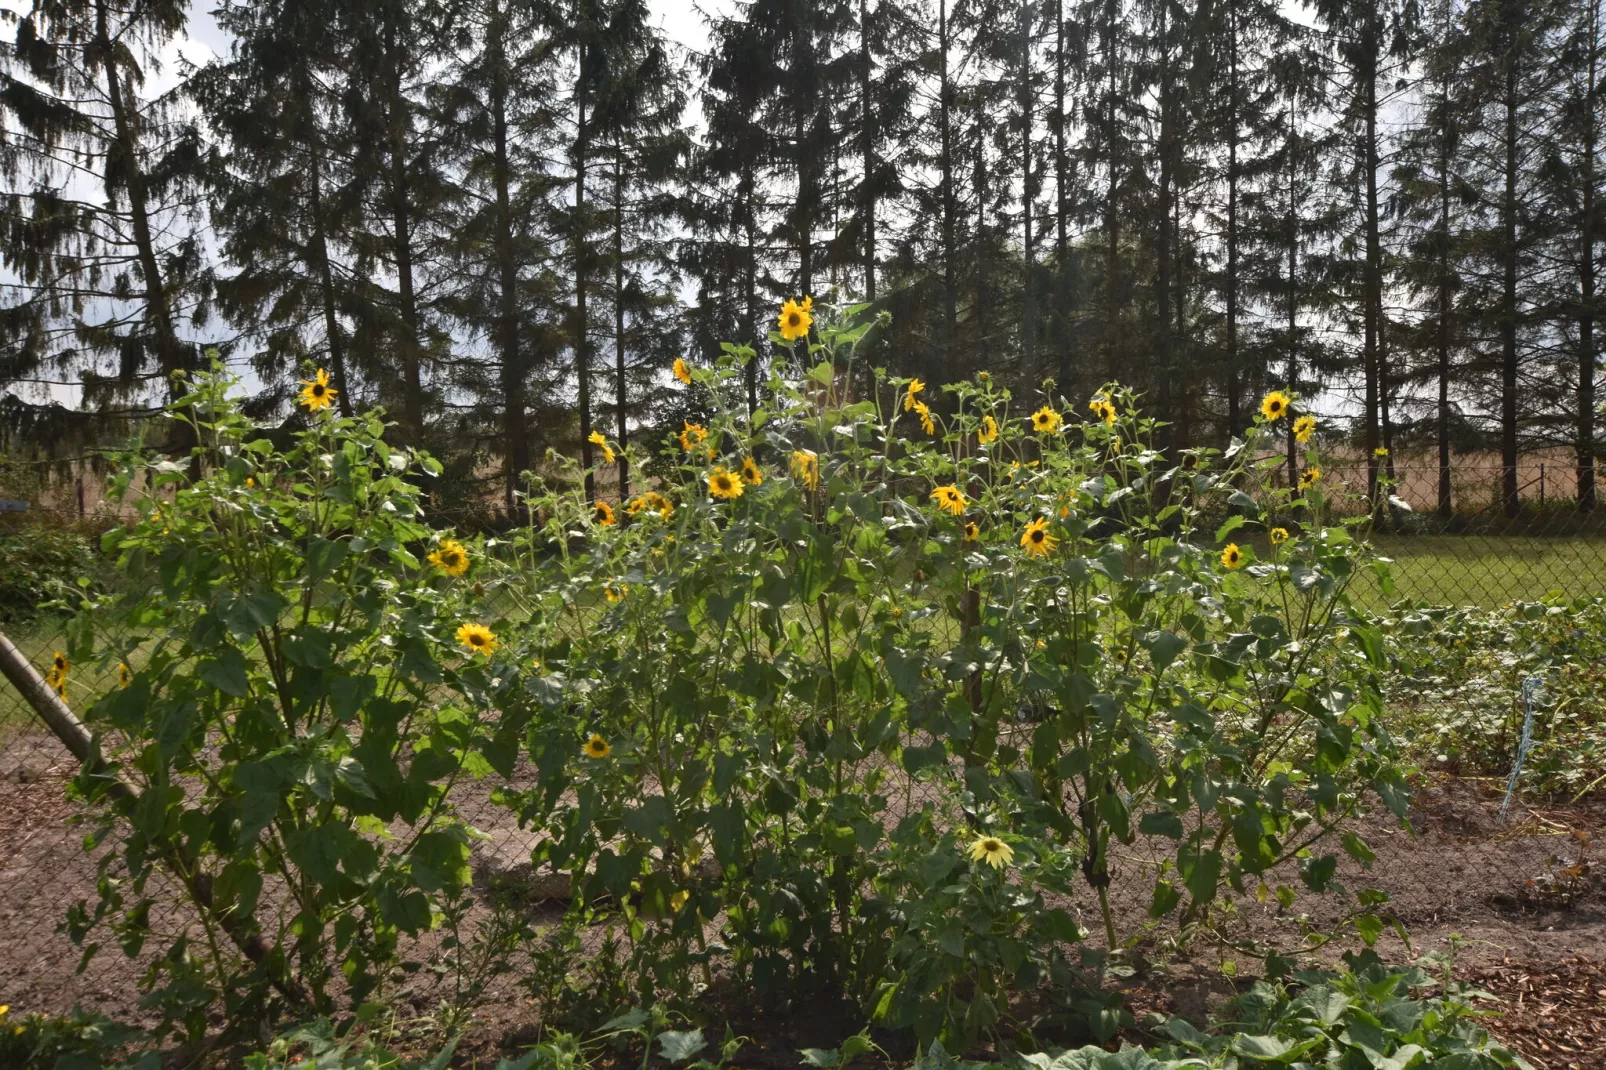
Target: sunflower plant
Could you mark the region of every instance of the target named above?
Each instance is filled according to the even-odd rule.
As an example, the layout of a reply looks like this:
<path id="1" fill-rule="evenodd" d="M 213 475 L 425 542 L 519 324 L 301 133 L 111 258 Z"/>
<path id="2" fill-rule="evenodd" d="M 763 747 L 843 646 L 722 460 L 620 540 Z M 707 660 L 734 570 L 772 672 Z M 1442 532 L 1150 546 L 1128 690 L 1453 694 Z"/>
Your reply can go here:
<path id="1" fill-rule="evenodd" d="M 1364 863 L 1370 850 L 1345 822 L 1374 797 L 1403 814 L 1404 795 L 1379 696 L 1380 635 L 1348 602 L 1353 577 L 1377 565 L 1366 546 L 1325 521 L 1318 475 L 1297 489 L 1272 484 L 1292 398 L 1278 392 L 1246 437 L 1226 450 L 1157 451 L 1136 397 L 1111 383 L 1084 406 L 1046 391 L 1023 405 L 987 375 L 941 388 L 856 367 L 857 346 L 877 322 L 867 310 L 802 300 L 782 308 L 763 407 L 749 416 L 743 384 L 753 349 L 731 345 L 694 375 L 712 405 L 707 426 L 687 424 L 659 449 L 661 482 L 625 502 L 587 502 L 579 490 L 534 490 L 515 554 L 488 583 L 513 611 L 500 626 L 518 673 L 500 678 L 493 704 L 520 713 L 532 782 L 509 785 L 500 797 L 539 832 L 531 862 L 570 878 L 576 911 L 618 911 L 641 1000 L 707 982 L 716 967 L 763 991 L 818 986 L 859 1001 L 873 1017 L 953 1042 L 996 1028 L 1011 988 L 1069 974 L 1064 948 L 1085 936 L 1063 904 L 1091 894 L 1105 952 L 1118 955 L 1129 939 L 1108 905 L 1113 882 L 1141 883 L 1156 925 L 1173 914 L 1192 930 L 1226 889 L 1296 898 L 1277 872 L 1318 893 L 1335 887 L 1331 838 Z M 1119 864 L 1141 844 L 1153 867 Z"/>
<path id="2" fill-rule="evenodd" d="M 468 880 L 469 832 L 452 814 L 451 787 L 511 760 L 498 714 L 482 700 L 500 668 L 494 635 L 470 585 L 479 551 L 427 526 L 421 515 L 422 488 L 440 468 L 428 456 L 387 444 L 379 415 L 339 419 L 329 407 L 326 379 L 315 375 L 301 395 L 308 426 L 281 443 L 241 414 L 224 373 L 198 375 L 174 416 L 192 422 L 201 445 L 188 465 L 138 453 L 125 457 L 107 493 L 138 516 L 104 537 L 104 550 L 127 577 L 123 593 L 86 601 L 71 631 L 73 660 L 119 667 L 121 684 L 81 711 L 110 767 L 136 790 L 131 797 L 106 796 L 107 778 L 85 772 L 77 791 L 110 802 L 91 840 L 114 842 L 127 878 L 102 880 L 98 900 L 74 907 L 69 927 L 80 941 L 107 925 L 131 955 L 159 934 L 149 923 L 160 885 L 149 880 L 160 864 L 194 899 L 196 923 L 177 932 L 146 978 L 156 1003 L 195 1032 L 217 992 L 232 1011 L 268 996 L 321 1009 L 367 998 L 387 979 L 402 937 L 432 929 Z"/>

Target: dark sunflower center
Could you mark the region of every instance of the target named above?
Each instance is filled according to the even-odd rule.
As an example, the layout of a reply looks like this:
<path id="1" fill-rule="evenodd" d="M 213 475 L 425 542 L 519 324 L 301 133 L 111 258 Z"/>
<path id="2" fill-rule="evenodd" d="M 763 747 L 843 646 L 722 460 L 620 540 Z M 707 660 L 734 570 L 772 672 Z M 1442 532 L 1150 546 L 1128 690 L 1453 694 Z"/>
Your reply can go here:
<path id="1" fill-rule="evenodd" d="M 322 397 L 326 389 L 324 385 L 320 384 L 314 384 L 311 389 L 314 397 Z"/>
<path id="2" fill-rule="evenodd" d="M 469 640 L 472 645 L 478 646 L 483 645 L 484 639 L 481 635 L 471 635 Z"/>
<path id="3" fill-rule="evenodd" d="M 1001 845 L 999 841 L 992 839 L 988 839 L 983 842 L 983 849 L 989 852 L 993 852 L 998 851 Z"/>
<path id="4" fill-rule="evenodd" d="M 1031 537 L 1034 542 L 1041 542 L 1045 536 L 1045 533 L 1041 530 L 1033 530 Z"/>
<path id="5" fill-rule="evenodd" d="M 789 314 L 788 320 L 789 326 L 796 327 L 800 324 L 801 318 L 799 314 L 794 312 L 794 313 Z"/>

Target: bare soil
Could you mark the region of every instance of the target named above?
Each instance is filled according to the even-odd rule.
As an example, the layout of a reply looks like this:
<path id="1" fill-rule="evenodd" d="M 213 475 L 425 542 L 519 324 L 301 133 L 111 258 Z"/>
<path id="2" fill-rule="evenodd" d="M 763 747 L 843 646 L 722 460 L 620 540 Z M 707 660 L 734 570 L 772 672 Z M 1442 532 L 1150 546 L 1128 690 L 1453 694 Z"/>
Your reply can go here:
<path id="1" fill-rule="evenodd" d="M 1541 1070 L 1606 1068 L 1606 884 L 1589 854 L 1606 835 L 1606 802 L 1595 797 L 1568 809 L 1517 802 L 1503 822 L 1491 784 L 1446 779 L 1419 784 L 1409 832 L 1379 817 L 1366 822 L 1363 833 L 1378 857 L 1368 871 L 1345 858 L 1339 878 L 1351 888 L 1372 887 L 1388 892 L 1386 911 L 1409 935 L 1409 947 L 1387 929 L 1376 950 L 1387 961 L 1404 962 L 1459 939 L 1456 974 L 1492 992 L 1490 1029 Z M 85 969 L 79 969 L 83 951 L 57 930 L 70 903 L 95 900 L 98 856 L 84 852 L 74 805 L 64 797 L 71 766 L 50 738 L 11 737 L 0 750 L 0 1002 L 18 1012 L 65 1012 L 77 1005 L 135 1025 L 150 1022 L 140 1002 L 139 979 L 160 939 L 135 959 L 126 958 L 110 935 Z M 1120 931 L 1138 934 L 1135 975 L 1121 983 L 1134 1014 L 1179 1014 L 1199 1021 L 1261 970 L 1254 948 L 1270 946 L 1309 962 L 1333 962 L 1342 951 L 1361 946 L 1352 932 L 1319 949 L 1303 951 L 1307 928 L 1331 929 L 1344 913 L 1338 897 L 1302 894 L 1289 912 L 1249 888 L 1224 900 L 1211 929 L 1176 950 L 1174 922 L 1150 923 L 1144 876 L 1129 871 L 1131 894 L 1115 899 Z M 859 1027 L 850 1009 L 816 1004 L 786 1006 L 757 1000 L 720 982 L 705 997 L 708 1019 L 753 1039 L 738 1060 L 743 1067 L 795 1067 L 799 1047 L 833 1047 Z M 529 831 L 519 832 L 504 812 L 485 806 L 475 822 L 488 838 L 475 848 L 476 892 L 484 897 L 522 888 L 530 921 L 539 926 L 555 920 L 560 908 L 528 870 Z M 459 1050 L 469 1060 L 515 1049 L 539 1033 L 536 1005 L 516 974 L 492 978 L 475 1027 Z M 414 971 L 394 995 L 420 1017 L 436 1014 L 449 994 L 450 978 L 425 968 Z M 1120 860 L 1123 868 L 1141 870 L 1157 861 L 1165 845 L 1140 843 Z M 1091 932 L 1101 931 L 1092 894 L 1071 904 Z M 412 958 L 427 965 L 439 939 L 410 948 Z M 183 923 L 180 905 L 156 912 L 165 927 Z M 1301 888 L 1293 870 L 1266 880 Z M 883 1045 L 896 1055 L 900 1038 L 888 1036 Z"/>

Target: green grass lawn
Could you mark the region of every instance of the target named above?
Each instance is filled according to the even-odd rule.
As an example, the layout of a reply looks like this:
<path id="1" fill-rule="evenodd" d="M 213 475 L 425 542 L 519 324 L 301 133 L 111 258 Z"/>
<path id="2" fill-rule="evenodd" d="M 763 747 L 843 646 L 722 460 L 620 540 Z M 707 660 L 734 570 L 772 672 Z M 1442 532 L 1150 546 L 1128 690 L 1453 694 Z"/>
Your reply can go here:
<path id="1" fill-rule="evenodd" d="M 1423 535 L 1419 536 L 1377 536 L 1373 540 L 1380 554 L 1391 559 L 1396 598 L 1435 604 L 1493 607 L 1517 600 L 1533 600 L 1552 595 L 1572 597 L 1606 594 L 1606 539 L 1590 537 L 1503 537 L 1483 535 Z M 1362 604 L 1376 610 L 1388 605 L 1371 577 L 1362 577 L 1355 588 Z"/>

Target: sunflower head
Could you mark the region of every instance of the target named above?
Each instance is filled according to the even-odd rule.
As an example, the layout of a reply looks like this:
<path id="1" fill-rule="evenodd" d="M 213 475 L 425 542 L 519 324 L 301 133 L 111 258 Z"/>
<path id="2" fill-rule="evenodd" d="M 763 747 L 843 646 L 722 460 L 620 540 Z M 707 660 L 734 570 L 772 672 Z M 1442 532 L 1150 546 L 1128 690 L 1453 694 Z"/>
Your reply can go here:
<path id="1" fill-rule="evenodd" d="M 738 475 L 722 467 L 713 470 L 708 476 L 707 483 L 710 494 L 715 497 L 725 500 L 733 500 L 742 496 L 744 492 L 744 486 Z"/>
<path id="2" fill-rule="evenodd" d="M 995 441 L 998 437 L 998 424 L 992 415 L 983 415 L 977 435 L 978 443 L 982 445 L 987 445 Z"/>
<path id="3" fill-rule="evenodd" d="M 1049 532 L 1047 519 L 1038 517 L 1026 526 L 1020 539 L 1020 545 L 1030 556 L 1041 557 L 1048 555 L 1057 545 L 1058 539 Z"/>
<path id="4" fill-rule="evenodd" d="M 1268 421 L 1278 421 L 1286 415 L 1291 405 L 1291 399 L 1288 394 L 1280 390 L 1274 390 L 1265 395 L 1260 406 L 1260 413 Z"/>
<path id="5" fill-rule="evenodd" d="M 1388 448 L 1379 446 L 1373 450 L 1373 456 L 1380 459 L 1386 458 L 1389 456 L 1390 452 Z"/>
<path id="6" fill-rule="evenodd" d="M 499 645 L 496 635 L 484 625 L 473 622 L 466 622 L 457 629 L 456 638 L 459 643 L 472 653 L 490 656 Z"/>
<path id="7" fill-rule="evenodd" d="M 132 679 L 132 674 L 130 669 L 126 662 L 119 662 L 118 667 L 118 681 L 119 687 L 127 687 Z"/>
<path id="8" fill-rule="evenodd" d="M 792 453 L 790 465 L 793 476 L 810 490 L 817 489 L 820 481 L 818 460 L 818 456 L 814 452 L 806 450 L 797 450 Z"/>
<path id="9" fill-rule="evenodd" d="M 812 324 L 812 298 L 805 297 L 803 303 L 792 300 L 784 301 L 778 317 L 779 332 L 784 340 L 790 343 L 807 336 Z"/>
<path id="10" fill-rule="evenodd" d="M 637 515 L 647 508 L 647 503 L 644 496 L 636 496 L 629 501 L 625 507 L 626 514 L 633 517 Z"/>
<path id="11" fill-rule="evenodd" d="M 1308 413 L 1298 417 L 1293 424 L 1293 431 L 1296 442 L 1303 444 L 1309 443 L 1313 436 L 1318 424 L 1316 417 Z"/>
<path id="12" fill-rule="evenodd" d="M 973 841 L 969 848 L 969 856 L 972 861 L 982 862 L 995 869 L 1003 869 L 1013 861 L 1013 849 L 996 836 L 982 836 Z"/>
<path id="13" fill-rule="evenodd" d="M 648 492 L 642 497 L 646 500 L 647 507 L 657 512 L 662 519 L 668 519 L 672 517 L 674 510 L 674 505 L 668 498 L 656 492 Z"/>
<path id="14" fill-rule="evenodd" d="M 52 663 L 52 671 L 57 675 L 62 677 L 66 676 L 70 669 L 70 663 L 66 655 L 59 650 L 54 652 Z"/>
<path id="15" fill-rule="evenodd" d="M 756 486 L 763 482 L 763 475 L 760 468 L 752 457 L 745 457 L 742 462 L 741 471 L 743 481 L 749 485 Z"/>
<path id="16" fill-rule="evenodd" d="M 593 519 L 596 524 L 604 526 L 612 526 L 616 524 L 616 517 L 610 505 L 606 502 L 599 501 L 595 503 Z"/>
<path id="17" fill-rule="evenodd" d="M 604 463 L 613 464 L 615 460 L 615 455 L 608 443 L 606 438 L 602 435 L 600 431 L 593 430 L 588 437 L 588 441 L 592 444 L 602 448 L 604 455 Z"/>
<path id="18" fill-rule="evenodd" d="M 629 584 L 622 584 L 618 586 L 605 586 L 604 593 L 608 602 L 617 602 L 623 600 L 629 593 Z"/>
<path id="19" fill-rule="evenodd" d="M 1088 407 L 1095 419 L 1100 421 L 1107 425 L 1113 425 L 1117 419 L 1117 410 L 1106 393 L 1098 392 L 1089 402 Z"/>
<path id="20" fill-rule="evenodd" d="M 954 485 L 944 485 L 934 489 L 931 496 L 941 510 L 955 516 L 962 515 L 966 507 L 967 501 L 963 493 Z"/>
<path id="21" fill-rule="evenodd" d="M 298 403 L 302 405 L 310 412 L 317 412 L 331 405 L 338 391 L 331 387 L 327 371 L 320 367 L 313 379 L 301 381 L 303 386 Z"/>
<path id="22" fill-rule="evenodd" d="M 966 540 L 974 542 L 979 540 L 980 534 L 979 526 L 973 521 L 966 523 L 964 527 L 964 536 Z"/>
<path id="23" fill-rule="evenodd" d="M 605 739 L 596 733 L 592 733 L 586 741 L 582 749 L 584 755 L 589 758 L 600 760 L 608 757 L 611 752 L 611 747 Z"/>
<path id="24" fill-rule="evenodd" d="M 919 417 L 923 432 L 928 435 L 934 435 L 936 428 L 929 407 L 917 400 L 914 404 L 914 408 Z"/>
<path id="25" fill-rule="evenodd" d="M 913 378 L 907 386 L 903 404 L 905 412 L 913 409 L 916 402 L 916 395 L 925 390 L 925 384 L 918 378 Z"/>
<path id="26" fill-rule="evenodd" d="M 1030 419 L 1033 431 L 1040 433 L 1052 433 L 1058 430 L 1062 423 L 1062 416 L 1048 405 L 1044 406 L 1031 415 Z"/>
<path id="27" fill-rule="evenodd" d="M 1241 548 L 1235 543 L 1229 543 L 1222 551 L 1220 555 L 1220 562 L 1226 569 L 1237 569 L 1243 562 L 1243 554 Z"/>
<path id="28" fill-rule="evenodd" d="M 1313 487 L 1321 478 L 1321 472 L 1319 468 L 1314 466 L 1305 469 L 1301 474 L 1299 480 L 1299 486 L 1301 490 L 1307 490 Z"/>
<path id="29" fill-rule="evenodd" d="M 683 384 L 690 385 L 692 380 L 688 365 L 684 359 L 676 357 L 672 367 L 673 373 L 678 380 Z"/>
<path id="30" fill-rule="evenodd" d="M 1287 529 L 1279 526 L 1271 529 L 1269 533 L 1269 541 L 1274 546 L 1280 545 L 1288 540 L 1290 536 Z"/>
<path id="31" fill-rule="evenodd" d="M 707 440 L 708 434 L 707 429 L 701 425 L 683 421 L 683 428 L 679 435 L 679 440 L 684 451 L 691 452 L 698 446 Z"/>
<path id="32" fill-rule="evenodd" d="M 451 576 L 461 576 L 468 570 L 470 563 L 469 555 L 461 543 L 452 539 L 444 539 L 438 548 L 430 553 L 427 558 L 428 562 L 441 573 Z"/>

